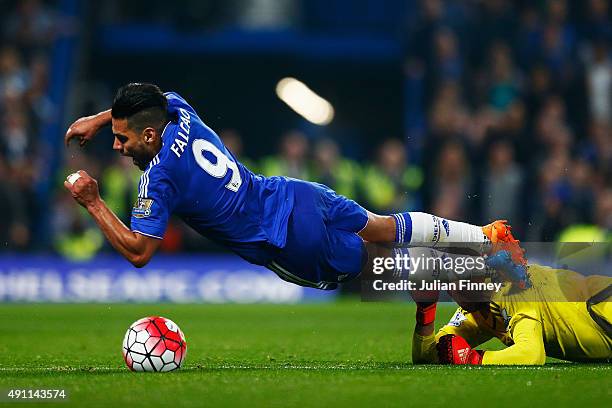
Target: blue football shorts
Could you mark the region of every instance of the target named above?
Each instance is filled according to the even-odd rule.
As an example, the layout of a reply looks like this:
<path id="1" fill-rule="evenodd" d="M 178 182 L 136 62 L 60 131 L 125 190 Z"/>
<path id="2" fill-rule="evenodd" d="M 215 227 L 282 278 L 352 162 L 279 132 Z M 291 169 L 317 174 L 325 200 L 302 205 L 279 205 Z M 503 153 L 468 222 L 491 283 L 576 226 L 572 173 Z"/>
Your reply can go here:
<path id="1" fill-rule="evenodd" d="M 299 285 L 328 290 L 337 288 L 338 284 L 357 277 L 367 261 L 367 252 L 363 240 L 357 235 L 367 224 L 368 218 L 366 210 L 354 201 L 337 194 L 329 188 L 321 184 L 290 179 L 293 184 L 295 197 L 293 210 L 288 221 L 286 245 L 274 257 L 267 267 L 279 275 L 282 279 Z"/>

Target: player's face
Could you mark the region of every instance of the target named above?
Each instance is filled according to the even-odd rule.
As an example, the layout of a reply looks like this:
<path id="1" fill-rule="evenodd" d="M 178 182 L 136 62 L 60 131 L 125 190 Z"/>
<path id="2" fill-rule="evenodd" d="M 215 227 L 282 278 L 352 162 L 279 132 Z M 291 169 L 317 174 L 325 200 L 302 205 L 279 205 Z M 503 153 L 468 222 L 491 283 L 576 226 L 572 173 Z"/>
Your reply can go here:
<path id="1" fill-rule="evenodd" d="M 155 149 L 155 143 L 152 143 L 151 134 L 152 129 L 148 128 L 139 133 L 129 128 L 127 119 L 116 119 L 112 118 L 112 129 L 114 137 L 113 149 L 117 151 L 124 156 L 132 157 L 134 164 L 140 169 L 144 171 L 149 163 L 157 153 Z"/>

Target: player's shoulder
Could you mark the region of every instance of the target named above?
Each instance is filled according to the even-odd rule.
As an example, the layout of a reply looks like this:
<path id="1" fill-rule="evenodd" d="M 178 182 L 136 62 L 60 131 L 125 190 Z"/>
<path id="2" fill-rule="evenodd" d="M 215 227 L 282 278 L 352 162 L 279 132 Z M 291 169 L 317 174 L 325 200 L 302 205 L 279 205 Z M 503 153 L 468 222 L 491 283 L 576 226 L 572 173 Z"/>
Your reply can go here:
<path id="1" fill-rule="evenodd" d="M 159 185 L 167 180 L 167 171 L 161 163 L 160 151 L 151 161 L 140 177 L 138 188 L 138 197 L 144 198 L 149 196 L 156 190 Z"/>
<path id="2" fill-rule="evenodd" d="M 477 325 L 474 318 L 471 313 L 468 312 L 460 307 L 459 307 L 451 317 L 449 321 L 445 325 L 440 328 L 436 334 L 436 342 L 441 337 L 448 334 L 453 334 L 457 335 L 466 336 L 466 331 L 471 331 L 476 329 Z"/>
<path id="3" fill-rule="evenodd" d="M 171 146 L 175 143 L 176 131 L 174 134 L 170 133 L 170 137 L 168 141 L 164 141 L 164 145 L 160 151 L 153 159 L 150 164 L 149 172 L 155 180 L 160 179 L 174 180 L 178 178 L 182 170 L 182 161 L 172 151 Z"/>
<path id="4" fill-rule="evenodd" d="M 180 95 L 176 92 L 172 91 L 167 91 L 169 92 L 164 92 L 164 96 L 165 96 L 169 103 L 176 102 L 187 104 L 186 100 Z"/>
<path id="5" fill-rule="evenodd" d="M 472 313 L 460 307 L 458 307 L 455 312 L 451 317 L 446 326 L 457 327 L 461 326 L 465 322 L 474 320 Z"/>
<path id="6" fill-rule="evenodd" d="M 559 269 L 537 264 L 530 264 L 528 267 L 528 275 L 533 288 L 548 288 L 549 290 L 554 287 L 558 287 L 568 282 L 579 282 L 585 277 L 577 272 L 571 270 L 559 268 Z"/>
<path id="7" fill-rule="evenodd" d="M 175 92 L 170 91 L 164 93 L 168 103 L 168 110 L 170 114 L 174 115 L 181 114 L 185 115 L 187 112 L 191 114 L 196 114 L 195 110 L 182 96 Z"/>
<path id="8" fill-rule="evenodd" d="M 141 176 L 141 184 L 148 183 L 148 184 L 168 181 L 174 183 L 180 179 L 181 165 L 180 161 L 175 155 L 172 150 L 172 145 L 176 143 L 176 139 L 179 133 L 179 125 L 175 122 L 169 122 L 164 128 L 162 134 L 162 146 L 159 152 L 154 156 Z"/>

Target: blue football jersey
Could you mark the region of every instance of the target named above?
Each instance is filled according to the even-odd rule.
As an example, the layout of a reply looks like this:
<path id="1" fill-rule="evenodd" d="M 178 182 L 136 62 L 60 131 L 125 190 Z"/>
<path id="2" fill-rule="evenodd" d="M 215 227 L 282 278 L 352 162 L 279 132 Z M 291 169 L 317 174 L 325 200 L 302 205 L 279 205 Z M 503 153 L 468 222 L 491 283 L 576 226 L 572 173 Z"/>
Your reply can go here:
<path id="1" fill-rule="evenodd" d="M 284 248 L 287 235 L 287 223 L 294 204 L 293 187 L 285 177 L 264 177 L 253 173 L 239 162 L 225 146 L 215 132 L 205 125 L 192 107 L 178 94 L 170 92 L 165 94 L 168 100 L 168 110 L 173 119 L 165 128 L 162 135 L 162 148 L 149 165 L 140 180 L 137 200 L 132 211 L 131 228 L 134 232 L 161 239 L 165 232 L 170 215 L 176 214 L 195 230 L 205 236 L 228 247 L 250 262 L 265 265 L 269 260 L 274 248 Z"/>

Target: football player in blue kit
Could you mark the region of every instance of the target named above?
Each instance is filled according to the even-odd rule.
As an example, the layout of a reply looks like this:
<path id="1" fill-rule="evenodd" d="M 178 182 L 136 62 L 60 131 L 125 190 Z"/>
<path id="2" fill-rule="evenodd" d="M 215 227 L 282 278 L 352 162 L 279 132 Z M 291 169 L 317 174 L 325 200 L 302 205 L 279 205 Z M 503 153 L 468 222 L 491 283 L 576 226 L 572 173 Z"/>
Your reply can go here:
<path id="1" fill-rule="evenodd" d="M 285 280 L 299 285 L 323 289 L 335 289 L 338 284 L 358 276 L 372 254 L 368 255 L 369 243 L 387 243 L 408 244 L 412 242 L 436 244 L 443 241 L 473 243 L 478 247 L 493 241 L 515 242 L 504 220 L 483 227 L 447 220 L 427 213 L 409 212 L 383 216 L 368 212 L 354 201 L 339 195 L 324 185 L 283 177 L 265 177 L 255 174 L 241 164 L 225 146 L 215 132 L 205 125 L 194 109 L 178 94 L 171 92 L 164 93 L 154 84 L 131 83 L 120 88 L 114 98 L 112 109 L 79 119 L 70 126 L 65 137 L 66 144 L 75 139 L 83 146 L 105 125 L 111 124 L 114 137 L 113 149 L 125 156 L 129 156 L 143 172 L 139 184 L 137 200 L 132 211 L 131 229 L 124 225 L 102 200 L 95 180 L 82 170 L 70 175 L 64 184 L 78 203 L 87 209 L 113 247 L 137 268 L 146 265 L 159 247 L 164 235 L 170 215 L 174 213 L 199 233 L 228 248 L 249 262 L 269 268 Z"/>

